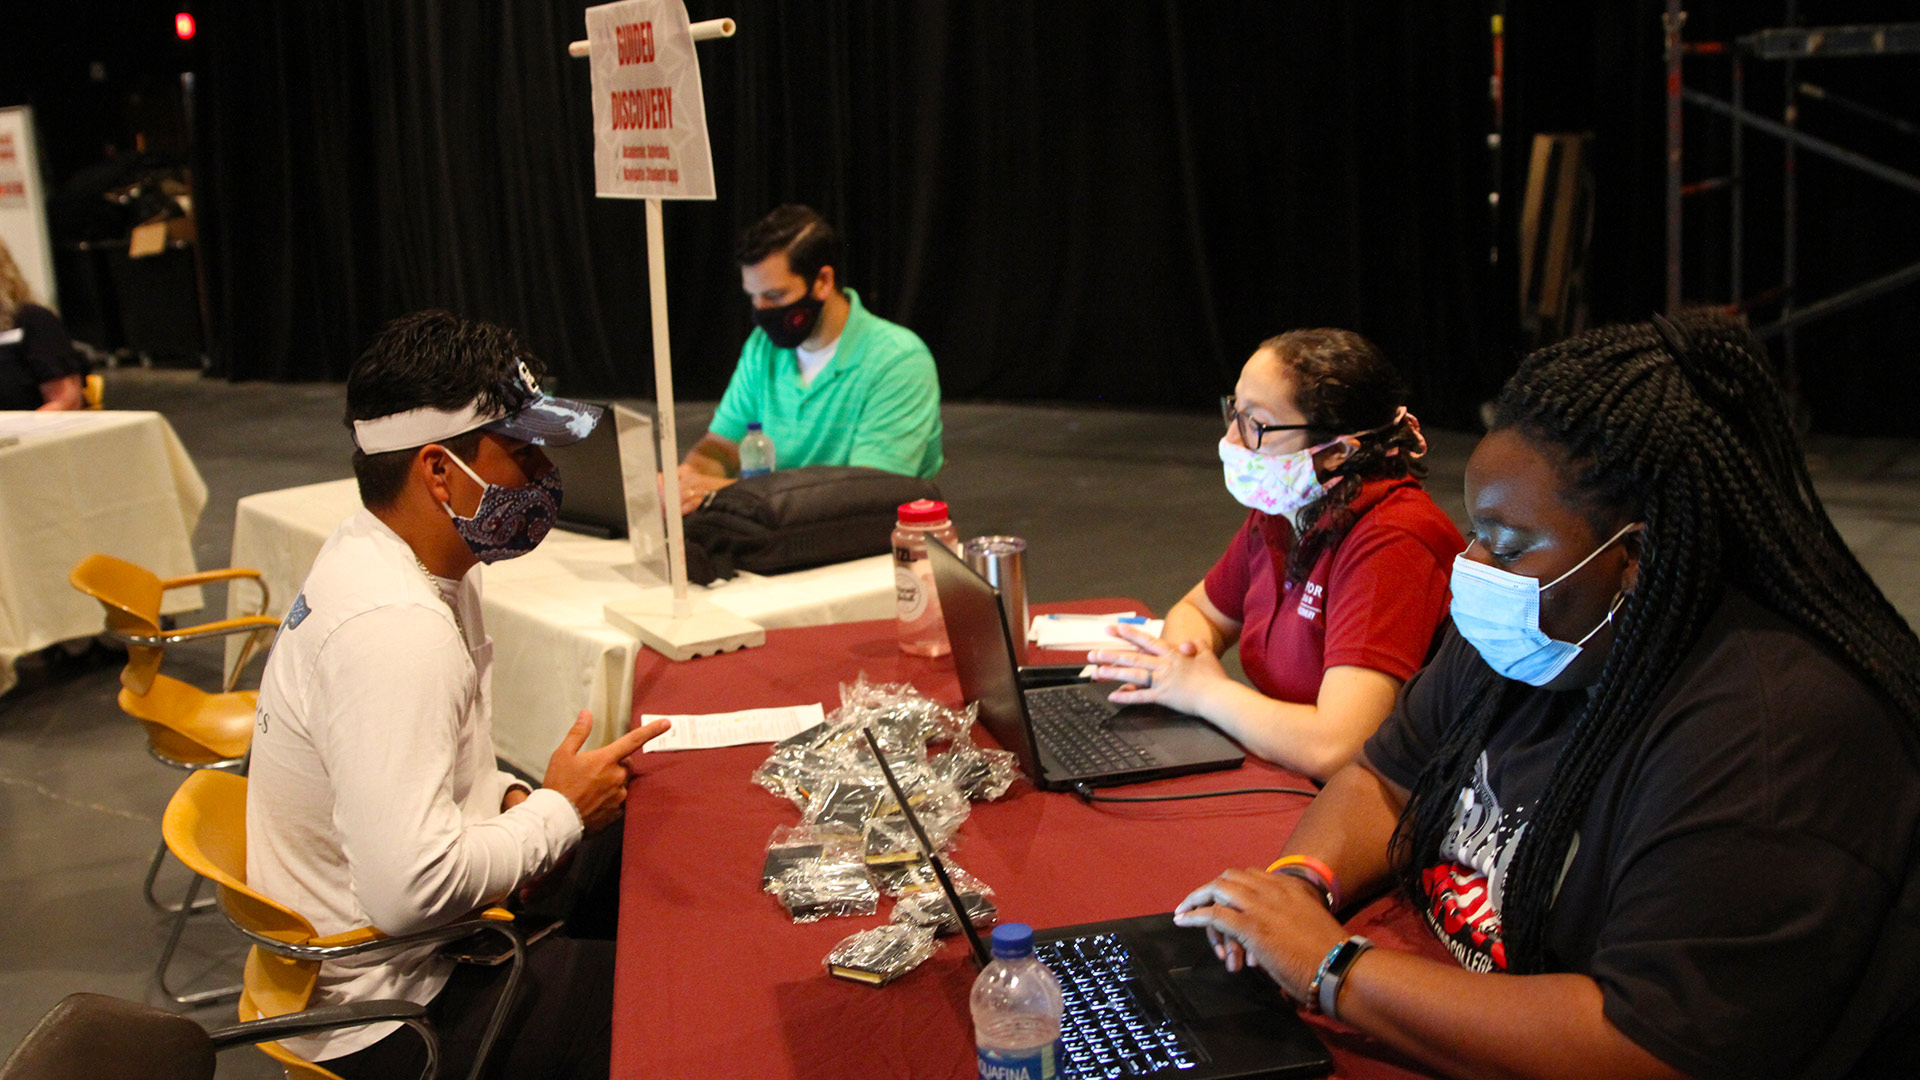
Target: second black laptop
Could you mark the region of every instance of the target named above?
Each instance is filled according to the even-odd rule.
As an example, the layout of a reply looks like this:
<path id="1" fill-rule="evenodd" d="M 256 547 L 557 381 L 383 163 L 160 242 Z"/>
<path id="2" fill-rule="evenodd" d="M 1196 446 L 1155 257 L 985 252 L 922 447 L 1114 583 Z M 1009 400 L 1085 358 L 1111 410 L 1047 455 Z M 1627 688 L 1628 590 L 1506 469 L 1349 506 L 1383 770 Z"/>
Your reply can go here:
<path id="1" fill-rule="evenodd" d="M 963 697 L 978 704 L 979 720 L 1005 748 L 1015 753 L 1022 768 L 1042 790 L 1069 790 L 1079 785 L 1108 786 L 1241 766 L 1245 755 L 1237 745 L 1204 720 L 1158 705 L 1118 706 L 1105 699 L 1119 684 L 1088 682 L 1042 687 L 1024 686 L 1014 656 L 1012 634 L 997 589 L 941 544 L 929 544 L 934 576 Z"/>
<path id="2" fill-rule="evenodd" d="M 1067 1080 L 1109 1080 L 1120 1077 L 1159 1080 L 1243 1080 L 1321 1076 L 1333 1069 L 1330 1055 L 1265 972 L 1252 968 L 1230 973 L 1212 951 L 1204 930 L 1177 926 L 1169 914 L 1161 914 L 1035 931 L 1035 952 L 1058 979 L 1063 996 L 1059 1072 Z M 984 967 L 991 959 L 963 900 L 869 728 L 865 737 L 942 890 L 949 911 L 956 912 L 977 964 Z"/>

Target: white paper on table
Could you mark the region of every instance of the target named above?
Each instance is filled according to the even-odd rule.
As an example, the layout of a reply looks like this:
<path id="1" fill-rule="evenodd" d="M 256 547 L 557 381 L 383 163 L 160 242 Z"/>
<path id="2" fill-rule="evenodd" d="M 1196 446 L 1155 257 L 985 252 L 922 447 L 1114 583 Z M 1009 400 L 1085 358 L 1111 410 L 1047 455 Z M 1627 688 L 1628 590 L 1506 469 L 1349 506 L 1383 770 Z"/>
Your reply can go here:
<path id="1" fill-rule="evenodd" d="M 710 714 L 644 714 L 639 718 L 642 724 L 665 718 L 673 723 L 670 729 L 644 746 L 644 752 L 700 749 L 780 741 L 825 721 L 825 712 L 819 703 L 802 705 L 744 710 Z"/>
<path id="2" fill-rule="evenodd" d="M 1039 648 L 1063 651 L 1079 651 L 1112 647 L 1129 647 L 1127 642 L 1108 633 L 1107 626 L 1125 623 L 1157 638 L 1164 631 L 1164 620 L 1144 618 L 1129 611 L 1091 615 L 1059 614 L 1034 616 L 1029 631 L 1029 639 Z"/>

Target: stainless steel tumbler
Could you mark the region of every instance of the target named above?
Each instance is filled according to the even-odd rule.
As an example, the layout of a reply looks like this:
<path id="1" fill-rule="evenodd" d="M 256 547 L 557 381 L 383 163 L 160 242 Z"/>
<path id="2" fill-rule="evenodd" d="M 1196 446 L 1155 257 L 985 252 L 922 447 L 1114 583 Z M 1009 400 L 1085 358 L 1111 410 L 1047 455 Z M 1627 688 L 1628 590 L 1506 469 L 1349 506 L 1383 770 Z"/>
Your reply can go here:
<path id="1" fill-rule="evenodd" d="M 1027 543 L 1023 538 L 1007 536 L 981 536 L 966 541 L 961 552 L 969 565 L 1000 590 L 1000 595 L 1015 646 L 1016 662 L 1025 663 L 1028 648 L 1027 638 L 1029 623 L 1027 588 L 1024 561 Z"/>

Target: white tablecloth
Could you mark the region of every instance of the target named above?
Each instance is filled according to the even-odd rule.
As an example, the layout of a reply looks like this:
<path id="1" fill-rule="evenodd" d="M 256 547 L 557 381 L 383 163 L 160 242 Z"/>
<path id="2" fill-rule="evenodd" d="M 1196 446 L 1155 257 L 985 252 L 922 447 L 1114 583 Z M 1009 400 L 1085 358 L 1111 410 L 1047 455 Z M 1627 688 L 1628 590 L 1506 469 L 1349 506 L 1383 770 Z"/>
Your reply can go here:
<path id="1" fill-rule="evenodd" d="M 67 581 L 72 568 L 89 554 L 106 553 L 143 566 L 164 578 L 194 573 L 191 537 L 207 498 L 207 487 L 165 418 L 154 412 L 0 412 L 0 465 L 0 694 L 13 687 L 16 658 L 59 641 L 98 634 L 104 628 L 104 613 L 98 602 L 74 590 Z M 198 587 L 167 593 L 161 610 L 169 614 L 198 609 L 204 603 Z"/>
<path id="2" fill-rule="evenodd" d="M 630 726 L 636 639 L 605 621 L 604 606 L 615 599 L 667 594 L 667 586 L 636 570 L 630 544 L 555 530 L 532 554 L 484 567 L 482 593 L 486 630 L 494 638 L 493 698 L 495 747 L 502 758 L 537 778 L 580 708 L 592 710 L 596 726 L 588 745 L 600 745 Z M 776 576 L 745 575 L 695 592 L 720 607 L 772 629 L 886 618 L 894 614 L 894 585 L 890 556 L 880 556 Z M 353 481 L 344 480 L 243 497 L 237 507 L 231 565 L 260 569 L 272 592 L 272 615 L 283 616 L 324 541 L 360 505 Z M 237 657 L 238 641 L 229 641 L 228 663 Z"/>

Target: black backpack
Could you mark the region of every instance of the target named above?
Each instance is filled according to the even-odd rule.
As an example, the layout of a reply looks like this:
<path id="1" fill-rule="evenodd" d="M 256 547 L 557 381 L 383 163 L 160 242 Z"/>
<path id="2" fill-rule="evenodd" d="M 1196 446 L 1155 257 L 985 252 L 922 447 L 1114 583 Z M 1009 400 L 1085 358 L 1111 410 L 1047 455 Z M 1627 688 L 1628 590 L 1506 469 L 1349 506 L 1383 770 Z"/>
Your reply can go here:
<path id="1" fill-rule="evenodd" d="M 779 471 L 742 479 L 719 490 L 699 509 L 684 519 L 689 581 L 701 585 L 743 571 L 772 574 L 889 553 L 899 505 L 919 499 L 941 499 L 937 485 L 927 480 L 867 467 L 813 466 Z"/>

